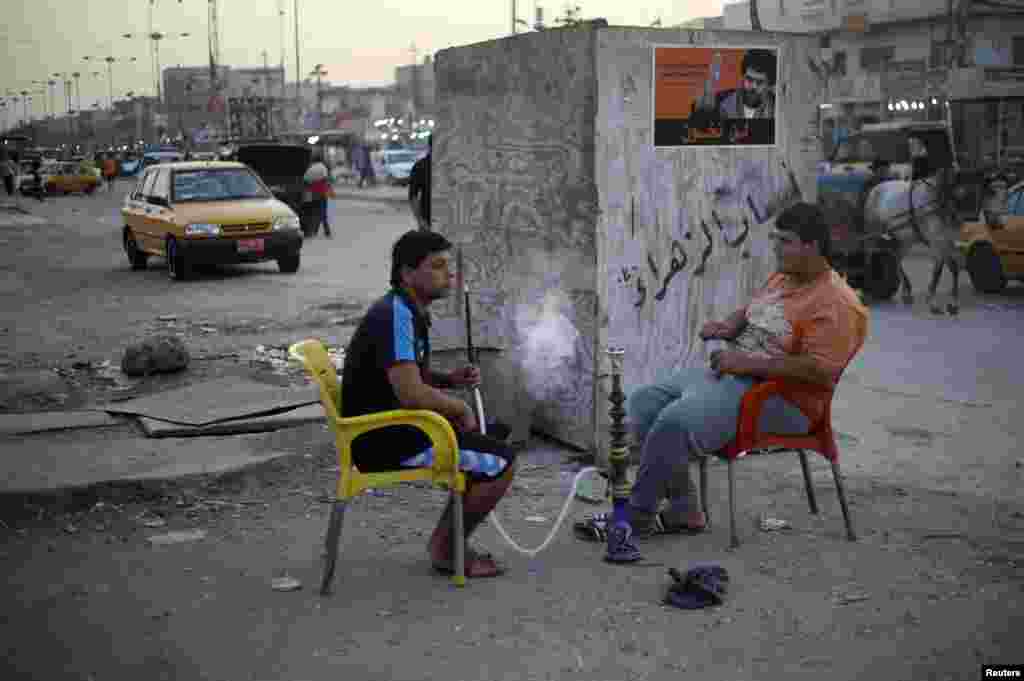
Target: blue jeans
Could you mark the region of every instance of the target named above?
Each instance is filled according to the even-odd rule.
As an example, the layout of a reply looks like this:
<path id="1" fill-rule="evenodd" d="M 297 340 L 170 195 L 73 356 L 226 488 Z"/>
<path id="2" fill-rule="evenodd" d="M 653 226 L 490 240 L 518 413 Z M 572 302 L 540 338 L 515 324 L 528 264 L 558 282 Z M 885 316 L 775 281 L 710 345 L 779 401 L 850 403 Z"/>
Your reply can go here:
<path id="1" fill-rule="evenodd" d="M 738 426 L 739 408 L 742 396 L 756 382 L 753 378 L 727 375 L 717 380 L 709 368 L 687 368 L 676 372 L 664 381 L 639 387 L 627 399 L 627 414 L 635 442 L 642 446 L 641 461 L 630 502 L 633 508 L 650 513 L 657 511 L 660 499 L 671 499 L 673 515 L 695 509 L 696 492 L 689 474 L 690 455 L 711 455 L 734 439 Z M 759 425 L 763 431 L 785 434 L 807 433 L 809 421 L 796 406 L 775 395 L 765 403 Z"/>

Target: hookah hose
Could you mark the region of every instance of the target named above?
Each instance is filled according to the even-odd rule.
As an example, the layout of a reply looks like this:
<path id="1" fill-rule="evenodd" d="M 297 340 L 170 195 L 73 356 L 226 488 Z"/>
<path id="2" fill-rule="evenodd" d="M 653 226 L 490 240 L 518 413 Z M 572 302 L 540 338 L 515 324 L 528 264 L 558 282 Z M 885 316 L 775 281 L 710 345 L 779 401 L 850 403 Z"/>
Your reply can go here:
<path id="1" fill-rule="evenodd" d="M 499 534 L 513 549 L 532 558 L 545 549 L 551 542 L 559 530 L 566 517 L 574 499 L 580 481 L 585 474 L 596 471 L 596 467 L 585 467 L 576 473 L 571 485 L 568 496 L 564 502 L 554 525 L 545 540 L 535 548 L 527 548 L 520 545 L 510 536 L 500 522 L 494 510 L 488 514 L 488 518 Z M 462 287 L 464 296 L 467 342 L 467 351 L 469 363 L 475 366 L 475 353 L 473 347 L 473 342 L 469 293 L 469 288 L 463 275 L 462 280 Z M 486 434 L 486 420 L 479 385 L 474 385 L 473 390 L 473 395 L 477 420 L 482 434 Z M 461 249 L 458 254 L 460 263 L 459 270 L 461 274 Z"/>

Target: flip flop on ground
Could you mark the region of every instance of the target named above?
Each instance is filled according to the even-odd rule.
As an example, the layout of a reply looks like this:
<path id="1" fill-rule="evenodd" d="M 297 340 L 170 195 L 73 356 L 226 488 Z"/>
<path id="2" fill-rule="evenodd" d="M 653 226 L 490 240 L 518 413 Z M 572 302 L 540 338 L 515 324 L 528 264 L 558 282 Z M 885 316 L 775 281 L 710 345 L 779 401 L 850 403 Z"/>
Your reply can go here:
<path id="1" fill-rule="evenodd" d="M 581 521 L 576 522 L 573 527 L 576 536 L 585 541 L 600 542 L 607 542 L 607 533 L 611 516 L 611 512 L 593 514 Z M 662 513 L 656 513 L 650 527 L 642 529 L 634 528 L 634 536 L 638 538 L 647 538 L 658 535 L 680 534 L 695 535 L 706 531 L 706 525 L 699 526 L 677 525 L 666 523 Z"/>

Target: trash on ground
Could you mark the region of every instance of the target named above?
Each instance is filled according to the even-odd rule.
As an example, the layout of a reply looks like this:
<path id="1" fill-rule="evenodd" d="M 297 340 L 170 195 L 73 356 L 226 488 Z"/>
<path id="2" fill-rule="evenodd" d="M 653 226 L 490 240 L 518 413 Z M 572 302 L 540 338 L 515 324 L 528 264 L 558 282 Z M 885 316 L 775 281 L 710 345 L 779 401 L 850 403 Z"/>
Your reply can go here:
<path id="1" fill-rule="evenodd" d="M 774 518 L 762 515 L 760 519 L 759 526 L 762 531 L 769 532 L 785 530 L 793 528 L 788 521 L 782 519 Z"/>
<path id="2" fill-rule="evenodd" d="M 848 594 L 841 594 L 837 596 L 835 600 L 837 604 L 842 605 L 850 604 L 869 600 L 871 598 L 870 594 L 862 593 L 850 593 Z"/>
<path id="3" fill-rule="evenodd" d="M 546 517 L 537 515 L 527 516 L 525 519 L 526 522 L 537 524 L 542 524 L 547 522 Z"/>
<path id="4" fill-rule="evenodd" d="M 166 526 L 166 521 L 160 518 L 153 518 L 145 520 L 142 524 L 146 527 L 149 528 L 158 528 Z"/>
<path id="5" fill-rule="evenodd" d="M 273 591 L 286 592 L 295 591 L 302 588 L 302 584 L 299 580 L 292 577 L 284 576 L 272 580 L 271 584 Z"/>
<path id="6" fill-rule="evenodd" d="M 201 540 L 207 536 L 207 531 L 200 529 L 195 530 L 175 531 L 164 534 L 152 536 L 148 538 L 149 543 L 153 545 L 168 545 L 184 543 Z"/>

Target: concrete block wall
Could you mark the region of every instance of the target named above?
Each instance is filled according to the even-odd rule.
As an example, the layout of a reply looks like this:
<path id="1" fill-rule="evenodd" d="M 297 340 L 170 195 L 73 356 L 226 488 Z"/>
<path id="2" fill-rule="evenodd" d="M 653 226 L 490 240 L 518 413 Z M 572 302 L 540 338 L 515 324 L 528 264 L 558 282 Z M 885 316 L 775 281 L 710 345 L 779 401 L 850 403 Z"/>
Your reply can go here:
<path id="1" fill-rule="evenodd" d="M 433 208 L 435 227 L 463 250 L 472 296 L 476 344 L 500 349 L 526 390 L 488 397 L 530 412 L 534 428 L 606 459 L 608 411 L 605 348 L 610 344 L 627 347 L 625 382 L 629 390 L 674 368 L 704 361 L 695 333 L 707 318 L 731 313 L 768 275 L 771 265 L 766 233 L 778 211 L 797 197 L 814 200 L 815 163 L 820 159 L 816 111 L 824 90 L 808 64 L 818 47 L 814 38 L 789 34 L 608 27 L 593 23 L 579 27 L 531 33 L 439 52 L 436 61 L 439 112 L 434 144 Z M 777 144 L 774 148 L 653 149 L 652 52 L 653 45 L 775 46 L 779 48 Z M 433 329 L 435 349 L 465 347 L 461 299 L 438 309 Z M 659 302 L 654 300 L 672 256 L 684 250 L 686 264 Z M 637 306 L 636 277 L 624 282 L 623 270 L 647 277 L 648 298 Z M 727 246 L 738 239 L 745 229 L 741 247 Z M 662 278 L 648 270 L 653 261 Z"/>

